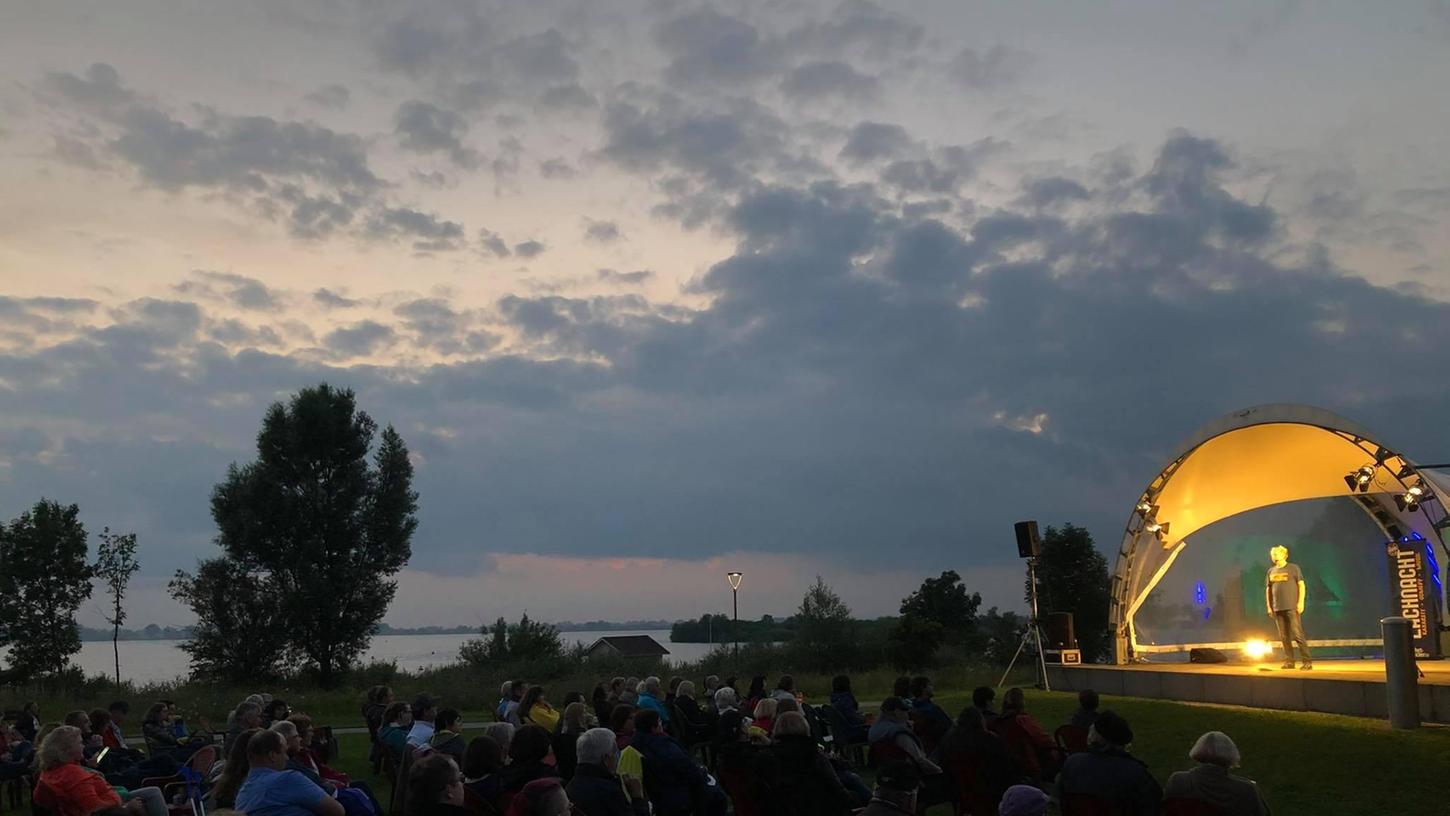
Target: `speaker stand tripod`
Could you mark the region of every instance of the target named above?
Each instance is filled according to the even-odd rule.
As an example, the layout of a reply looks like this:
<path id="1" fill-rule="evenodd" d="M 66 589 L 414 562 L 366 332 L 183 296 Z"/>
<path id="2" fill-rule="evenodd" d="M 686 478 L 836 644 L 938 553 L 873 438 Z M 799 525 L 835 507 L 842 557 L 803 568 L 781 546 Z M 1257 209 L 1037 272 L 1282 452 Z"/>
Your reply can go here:
<path id="1" fill-rule="evenodd" d="M 1038 680 L 1036 688 L 1051 691 L 1047 672 L 1044 653 L 1042 632 L 1039 624 L 1037 590 L 1035 575 L 1036 557 L 1027 558 L 1031 612 L 1028 626 L 1011 661 L 998 684 L 999 688 L 1003 686 L 1007 678 L 1011 673 L 1019 657 L 1030 642 L 1034 642 L 1036 650 L 1036 672 Z"/>

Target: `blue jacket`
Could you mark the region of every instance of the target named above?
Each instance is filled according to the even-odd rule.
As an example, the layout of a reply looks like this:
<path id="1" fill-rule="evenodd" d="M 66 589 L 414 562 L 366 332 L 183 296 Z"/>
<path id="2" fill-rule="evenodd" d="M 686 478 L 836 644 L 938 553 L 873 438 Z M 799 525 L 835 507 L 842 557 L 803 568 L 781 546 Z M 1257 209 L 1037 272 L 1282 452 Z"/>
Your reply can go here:
<path id="1" fill-rule="evenodd" d="M 661 816 L 674 816 L 693 812 L 693 791 L 707 782 L 706 774 L 692 759 L 677 742 L 668 736 L 636 731 L 631 744 L 642 756 L 645 785 Z"/>
<path id="2" fill-rule="evenodd" d="M 667 725 L 670 721 L 669 713 L 667 708 L 661 700 L 646 692 L 638 695 L 636 704 L 638 708 L 651 710 L 656 712 L 660 715 L 662 722 Z"/>

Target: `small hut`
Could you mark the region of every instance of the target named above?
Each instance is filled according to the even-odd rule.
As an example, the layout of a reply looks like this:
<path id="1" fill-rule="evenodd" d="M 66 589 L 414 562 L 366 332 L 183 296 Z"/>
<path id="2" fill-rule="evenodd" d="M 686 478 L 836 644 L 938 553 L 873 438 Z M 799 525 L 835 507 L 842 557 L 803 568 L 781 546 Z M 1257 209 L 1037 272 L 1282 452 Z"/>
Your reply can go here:
<path id="1" fill-rule="evenodd" d="M 606 656 L 636 659 L 658 658 L 668 655 L 669 651 L 648 635 L 630 635 L 626 636 L 606 636 L 600 638 L 588 648 L 586 656 L 591 658 Z"/>

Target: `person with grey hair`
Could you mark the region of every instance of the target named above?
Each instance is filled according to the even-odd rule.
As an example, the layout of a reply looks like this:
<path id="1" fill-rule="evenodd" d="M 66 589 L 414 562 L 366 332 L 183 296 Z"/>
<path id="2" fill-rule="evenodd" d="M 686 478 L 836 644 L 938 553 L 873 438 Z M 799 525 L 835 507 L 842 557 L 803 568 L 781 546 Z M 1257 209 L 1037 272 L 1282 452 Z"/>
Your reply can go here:
<path id="1" fill-rule="evenodd" d="M 671 718 L 662 693 L 660 677 L 651 676 L 644 679 L 641 684 L 641 688 L 636 705 L 641 710 L 652 710 L 659 714 L 661 720 L 668 729 Z"/>
<path id="2" fill-rule="evenodd" d="M 506 759 L 516 728 L 510 723 L 504 722 L 488 723 L 483 727 L 483 734 L 496 742 L 500 747 Z"/>
<path id="3" fill-rule="evenodd" d="M 1230 769 L 1240 766 L 1241 756 L 1238 748 L 1229 736 L 1220 731 L 1208 731 L 1200 737 L 1189 752 L 1189 757 L 1198 764 L 1190 770 L 1175 772 L 1168 778 L 1164 793 L 1165 800 L 1191 800 L 1210 804 L 1225 816 L 1267 816 L 1270 812 L 1259 787 L 1254 781 L 1231 774 Z"/>
<path id="4" fill-rule="evenodd" d="M 1125 719 L 1111 711 L 1101 711 L 1089 731 L 1088 750 L 1070 755 L 1063 764 L 1058 780 L 1059 791 L 1065 802 L 1076 796 L 1089 797 L 1108 802 L 1142 816 L 1153 816 L 1161 810 L 1162 790 L 1145 764 L 1128 752 L 1134 734 Z"/>
<path id="5" fill-rule="evenodd" d="M 272 724 L 268 730 L 280 734 L 284 740 L 287 754 L 286 769 L 299 772 L 315 784 L 325 789 L 329 788 L 316 771 L 306 766 L 297 755 L 302 747 L 301 735 L 295 723 L 289 720 L 278 720 Z"/>
<path id="6" fill-rule="evenodd" d="M 717 717 L 713 708 L 705 708 L 697 701 L 694 684 L 686 679 L 677 686 L 674 707 L 683 722 L 677 724 L 679 730 L 678 737 L 688 745 L 709 740 L 714 735 L 717 725 Z"/>
<path id="7" fill-rule="evenodd" d="M 649 806 L 641 779 L 627 775 L 621 780 L 616 774 L 620 754 L 615 733 L 607 728 L 593 728 L 581 734 L 576 741 L 576 753 L 578 761 L 573 778 L 568 784 L 567 793 L 570 800 L 585 816 L 648 816 Z"/>
<path id="8" fill-rule="evenodd" d="M 718 675 L 711 675 L 705 677 L 703 681 L 703 687 L 702 694 L 705 707 L 713 708 L 715 694 L 721 686 L 721 681 Z"/>
<path id="9" fill-rule="evenodd" d="M 724 686 L 717 690 L 714 695 L 714 706 L 717 712 L 722 715 L 728 711 L 739 711 L 739 700 L 737 692 L 732 688 L 728 686 Z"/>
<path id="10" fill-rule="evenodd" d="M 229 713 L 226 731 L 223 744 L 223 755 L 228 755 L 232 744 L 238 735 L 245 731 L 261 727 L 261 703 L 248 698 Z"/>

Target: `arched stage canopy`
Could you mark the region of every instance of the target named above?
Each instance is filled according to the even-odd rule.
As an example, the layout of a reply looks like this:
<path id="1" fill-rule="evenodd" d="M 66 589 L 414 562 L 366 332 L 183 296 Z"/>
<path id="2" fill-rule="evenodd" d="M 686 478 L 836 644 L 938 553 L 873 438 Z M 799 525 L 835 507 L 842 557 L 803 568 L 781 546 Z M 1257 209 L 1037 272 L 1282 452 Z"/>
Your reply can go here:
<path id="1" fill-rule="evenodd" d="M 1437 497 L 1450 495 L 1450 475 L 1420 468 L 1399 449 L 1390 446 L 1359 426 L 1328 411 L 1303 405 L 1277 404 L 1244 409 L 1206 425 L 1178 448 L 1179 454 L 1150 482 L 1130 515 L 1112 579 L 1110 621 L 1115 637 L 1115 660 L 1119 663 L 1157 651 L 1182 651 L 1201 644 L 1138 645 L 1134 629 L 1134 615 L 1197 532 L 1219 521 L 1257 508 L 1309 499 L 1351 496 L 1391 542 L 1415 532 L 1445 548 L 1440 529 L 1446 526 L 1446 511 Z M 1404 506 L 1403 499 L 1416 485 L 1425 496 L 1417 505 Z M 1362 474 L 1353 489 L 1345 478 Z M 1318 645 L 1359 645 L 1346 641 Z"/>

